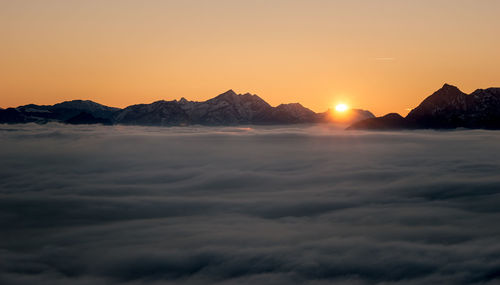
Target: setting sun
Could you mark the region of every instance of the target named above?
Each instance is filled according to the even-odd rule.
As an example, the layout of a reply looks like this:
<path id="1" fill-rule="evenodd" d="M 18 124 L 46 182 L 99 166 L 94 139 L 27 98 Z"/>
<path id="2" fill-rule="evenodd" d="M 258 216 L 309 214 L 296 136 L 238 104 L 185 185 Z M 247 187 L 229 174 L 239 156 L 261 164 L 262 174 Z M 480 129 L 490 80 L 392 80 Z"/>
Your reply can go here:
<path id="1" fill-rule="evenodd" d="M 335 110 L 338 112 L 344 112 L 348 110 L 349 108 L 346 104 L 340 103 L 342 104 L 338 104 L 335 106 Z"/>

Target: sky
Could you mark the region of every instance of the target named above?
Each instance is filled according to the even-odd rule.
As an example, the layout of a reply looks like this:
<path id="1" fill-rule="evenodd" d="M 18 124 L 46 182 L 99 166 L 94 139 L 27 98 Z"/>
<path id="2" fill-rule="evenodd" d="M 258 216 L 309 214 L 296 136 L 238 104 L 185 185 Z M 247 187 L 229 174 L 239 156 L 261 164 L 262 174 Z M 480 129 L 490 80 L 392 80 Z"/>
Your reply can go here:
<path id="1" fill-rule="evenodd" d="M 444 132 L 429 131 L 377 132 L 347 131 L 321 126 L 237 128 L 195 127 L 152 128 L 128 126 L 72 126 L 50 123 L 45 125 L 27 124 L 5 125 L 0 128 L 0 284 L 11 285 L 76 285 L 253 284 L 361 285 L 454 284 L 498 284 L 500 263 L 499 225 L 500 211 L 500 132 L 483 130 Z"/>
<path id="2" fill-rule="evenodd" d="M 446 82 L 458 86 L 465 92 L 500 85 L 500 44 L 498 15 L 500 0 L 274 0 L 213 0 L 209 1 L 181 0 L 98 0 L 73 1 L 59 0 L 0 0 L 0 107 L 11 107 L 29 103 L 50 104 L 73 99 L 89 99 L 107 105 L 122 107 L 133 104 L 175 99 L 206 100 L 232 88 L 235 92 L 257 94 L 273 105 L 296 102 L 319 112 L 343 102 L 353 107 L 367 109 L 378 115 L 393 112 L 405 114 Z"/>

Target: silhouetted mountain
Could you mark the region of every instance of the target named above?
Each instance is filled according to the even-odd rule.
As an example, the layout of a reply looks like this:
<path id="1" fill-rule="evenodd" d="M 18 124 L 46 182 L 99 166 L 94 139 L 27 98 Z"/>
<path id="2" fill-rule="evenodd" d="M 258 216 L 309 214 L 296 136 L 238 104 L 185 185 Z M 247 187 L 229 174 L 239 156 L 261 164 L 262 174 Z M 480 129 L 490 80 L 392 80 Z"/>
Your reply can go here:
<path id="1" fill-rule="evenodd" d="M 127 107 L 124 109 L 117 112 L 113 118 L 113 122 L 118 124 L 137 125 L 177 125 L 186 124 L 189 122 L 188 117 L 177 101 L 162 101 L 158 101 L 151 104 L 140 104 Z"/>
<path id="2" fill-rule="evenodd" d="M 226 92 L 204 102 L 191 102 L 182 105 L 183 110 L 188 114 L 191 122 L 195 124 L 214 125 L 226 125 L 266 123 L 265 116 L 274 110 L 270 105 L 258 96 L 247 93 L 242 95 L 236 94 L 232 89 Z"/>
<path id="3" fill-rule="evenodd" d="M 10 123 L 8 124 L 15 123 L 25 123 L 27 122 L 25 116 L 20 112 L 14 108 L 8 108 L 6 109 L 1 109 L 0 112 L 0 122 L 3 123 Z"/>
<path id="4" fill-rule="evenodd" d="M 71 101 L 68 101 L 56 104 L 52 106 L 51 110 L 62 113 L 71 113 L 75 111 L 85 112 L 97 118 L 101 118 L 110 119 L 116 111 L 121 110 L 118 108 L 110 107 L 99 104 L 89 100 L 75 100 Z"/>
<path id="5" fill-rule="evenodd" d="M 339 113 L 329 109 L 325 112 L 317 114 L 320 121 L 326 122 L 330 122 L 351 123 L 356 122 L 376 117 L 369 111 L 360 109 L 350 109 L 342 113 Z"/>
<path id="6" fill-rule="evenodd" d="M 441 129 L 464 128 L 469 128 L 500 129 L 500 88 L 479 89 L 469 95 L 462 92 L 457 87 L 446 84 L 443 87 L 428 97 L 417 107 L 410 112 L 405 118 L 391 119 L 376 118 L 358 122 L 349 127 L 348 129 L 393 129 L 410 128 L 414 129 L 421 128 Z"/>
<path id="7" fill-rule="evenodd" d="M 353 124 L 347 128 L 348 130 L 363 129 L 376 129 L 380 130 L 399 129 L 412 129 L 416 126 L 411 122 L 410 122 L 400 115 L 396 113 L 390 113 L 384 116 L 360 121 Z"/>
<path id="8" fill-rule="evenodd" d="M 91 101 L 78 100 L 65 102 L 49 106 L 27 105 L 0 111 L 0 123 L 19 123 L 34 122 L 38 123 L 57 122 L 76 124 L 91 124 L 95 123 L 108 124 L 142 125 L 155 126 L 172 126 L 197 124 L 204 125 L 229 125 L 252 124 L 290 124 L 332 122 L 337 121 L 330 111 L 323 113 L 316 113 L 298 103 L 282 104 L 274 108 L 257 95 L 247 94 L 236 94 L 232 89 L 204 102 L 189 101 L 184 98 L 179 100 L 165 101 L 159 101 L 149 104 L 143 104 L 133 105 L 122 109 L 107 107 Z M 348 112 L 349 116 L 345 117 L 343 123 L 352 122 L 362 119 L 375 117 L 368 111 L 353 109 Z"/>
<path id="9" fill-rule="evenodd" d="M 417 123 L 419 127 L 426 128 L 455 128 L 459 127 L 470 128 L 491 128 L 496 129 L 500 128 L 500 88 L 492 88 L 484 90 L 480 89 L 469 95 L 462 92 L 456 87 L 445 84 L 442 88 L 427 98 L 416 108 L 411 111 L 406 118 Z"/>
<path id="10" fill-rule="evenodd" d="M 180 100 L 166 101 L 160 101 L 149 104 L 136 105 L 128 107 L 116 113 L 114 117 L 114 122 L 118 124 L 151 125 L 185 125 L 190 124 L 213 125 L 267 124 L 287 124 L 314 123 L 332 121 L 322 113 L 318 114 L 305 107 L 298 103 L 282 104 L 276 107 L 271 106 L 259 96 L 250 94 L 236 94 L 232 89 L 226 92 L 204 102 L 187 101 L 184 97 Z M 361 110 L 353 110 L 354 117 L 348 121 L 352 122 L 356 120 L 374 117 L 370 112 Z"/>
<path id="11" fill-rule="evenodd" d="M 318 114 L 303 106 L 299 103 L 292 103 L 288 104 L 281 104 L 272 110 L 270 114 L 270 121 L 274 122 L 283 123 L 312 123 L 318 121 Z"/>
<path id="12" fill-rule="evenodd" d="M 109 107 L 90 101 L 75 100 L 60 103 L 53 105 L 38 105 L 32 104 L 16 107 L 18 108 L 9 108 L 4 110 L 0 110 L 0 123 L 22 123 L 33 122 L 37 123 L 58 122 L 64 122 L 78 115 L 83 112 L 89 114 L 95 118 L 107 119 L 111 119 L 114 113 L 121 109 Z"/>
<path id="13" fill-rule="evenodd" d="M 368 110 L 356 109 L 352 109 L 351 112 L 353 117 L 351 117 L 351 121 L 354 122 L 371 118 L 375 118 L 375 115 L 369 111 Z"/>
<path id="14" fill-rule="evenodd" d="M 76 125 L 83 124 L 96 124 L 111 125 L 112 121 L 109 119 L 96 117 L 91 114 L 84 111 L 73 117 L 69 119 L 64 121 L 64 123 L 71 124 L 78 124 Z"/>

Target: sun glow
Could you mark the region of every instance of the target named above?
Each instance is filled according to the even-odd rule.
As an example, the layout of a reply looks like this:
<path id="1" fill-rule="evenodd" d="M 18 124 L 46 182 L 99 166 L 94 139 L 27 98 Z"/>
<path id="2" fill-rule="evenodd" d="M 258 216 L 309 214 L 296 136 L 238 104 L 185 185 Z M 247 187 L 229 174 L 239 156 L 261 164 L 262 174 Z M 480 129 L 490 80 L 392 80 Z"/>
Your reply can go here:
<path id="1" fill-rule="evenodd" d="M 348 110 L 349 108 L 346 104 L 340 103 L 342 104 L 338 104 L 335 106 L 335 110 L 338 112 L 344 112 Z"/>

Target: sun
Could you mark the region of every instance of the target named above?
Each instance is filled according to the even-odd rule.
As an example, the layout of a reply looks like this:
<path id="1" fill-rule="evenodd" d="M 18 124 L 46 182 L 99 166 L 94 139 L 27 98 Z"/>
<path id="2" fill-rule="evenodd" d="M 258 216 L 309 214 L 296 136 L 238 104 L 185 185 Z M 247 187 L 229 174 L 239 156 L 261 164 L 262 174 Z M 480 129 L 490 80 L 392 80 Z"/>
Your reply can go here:
<path id="1" fill-rule="evenodd" d="M 335 107 L 335 110 L 338 112 L 344 112 L 348 110 L 349 108 L 346 104 L 340 103 L 339 105 L 338 103 Z"/>

